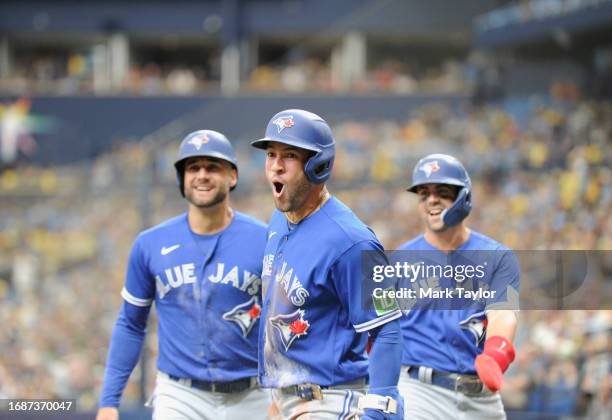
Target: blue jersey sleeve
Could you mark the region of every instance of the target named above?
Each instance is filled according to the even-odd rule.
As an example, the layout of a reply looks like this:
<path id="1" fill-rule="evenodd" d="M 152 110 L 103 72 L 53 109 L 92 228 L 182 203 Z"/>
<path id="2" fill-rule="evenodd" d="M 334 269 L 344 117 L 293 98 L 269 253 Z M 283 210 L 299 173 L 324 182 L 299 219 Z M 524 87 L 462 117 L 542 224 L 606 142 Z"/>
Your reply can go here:
<path id="1" fill-rule="evenodd" d="M 139 235 L 133 246 L 129 257 L 126 278 L 126 282 L 121 294 L 124 300 L 136 306 L 145 307 L 150 306 L 154 299 L 155 295 L 155 284 L 147 268 L 145 261 L 145 256 L 141 242 L 141 238 Z"/>
<path id="2" fill-rule="evenodd" d="M 391 309 L 378 307 L 373 301 L 372 290 L 373 282 L 363 268 L 362 261 L 363 253 L 367 252 L 370 260 L 377 259 L 383 264 L 388 264 L 381 246 L 374 241 L 362 241 L 354 245 L 339 257 L 331 268 L 331 277 L 339 299 L 344 307 L 348 310 L 350 321 L 357 332 L 364 332 L 380 326 L 402 316 L 395 301 Z M 395 287 L 393 278 L 388 284 L 375 285 L 382 288 Z"/>
<path id="3" fill-rule="evenodd" d="M 485 311 L 498 309 L 505 310 L 519 310 L 520 271 L 520 267 L 516 255 L 510 250 L 506 250 L 500 253 L 500 258 L 490 284 L 490 289 L 496 292 L 494 296 L 487 300 Z"/>
<path id="4" fill-rule="evenodd" d="M 99 407 L 118 407 L 124 388 L 131 373 L 138 361 L 144 339 L 150 306 L 145 307 L 137 306 L 124 302 L 121 309 L 112 334 L 106 366 L 104 381 L 99 403 Z"/>

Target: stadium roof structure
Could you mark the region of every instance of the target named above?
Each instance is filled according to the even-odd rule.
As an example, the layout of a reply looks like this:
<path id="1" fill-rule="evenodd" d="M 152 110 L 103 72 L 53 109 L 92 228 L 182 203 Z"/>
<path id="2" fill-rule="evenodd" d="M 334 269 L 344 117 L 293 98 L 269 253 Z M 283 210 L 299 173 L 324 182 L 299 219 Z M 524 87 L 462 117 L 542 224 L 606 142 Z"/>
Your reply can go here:
<path id="1" fill-rule="evenodd" d="M 309 35 L 320 33 L 336 36 L 355 30 L 375 34 L 391 34 L 395 36 L 435 36 L 461 33 L 469 37 L 471 31 L 472 19 L 479 14 L 492 10 L 500 3 L 495 0 L 463 0 L 459 2 L 450 2 L 446 0 L 262 0 L 206 0 L 202 1 L 186 0 L 167 1 L 159 0 L 142 1 L 92 0 L 86 2 L 75 0 L 45 1 L 4 0 L 0 6 L 0 33 L 16 34 L 33 33 L 39 35 L 58 32 L 77 33 L 105 33 L 116 31 L 132 34 L 149 33 L 195 34 L 205 36 L 218 35 L 206 25 L 207 18 L 221 18 L 221 24 L 213 28 L 220 32 L 237 31 L 247 36 L 254 35 L 282 36 Z"/>
<path id="2" fill-rule="evenodd" d="M 474 42 L 476 46 L 487 48 L 516 46 L 524 44 L 544 42 L 556 39 L 561 42 L 565 38 L 575 36 L 584 36 L 590 33 L 596 34 L 600 41 L 604 41 L 607 34 L 608 41 L 612 41 L 610 28 L 612 24 L 612 0 L 560 0 L 556 1 L 540 0 L 533 0 L 499 8 L 480 15 L 474 21 Z"/>

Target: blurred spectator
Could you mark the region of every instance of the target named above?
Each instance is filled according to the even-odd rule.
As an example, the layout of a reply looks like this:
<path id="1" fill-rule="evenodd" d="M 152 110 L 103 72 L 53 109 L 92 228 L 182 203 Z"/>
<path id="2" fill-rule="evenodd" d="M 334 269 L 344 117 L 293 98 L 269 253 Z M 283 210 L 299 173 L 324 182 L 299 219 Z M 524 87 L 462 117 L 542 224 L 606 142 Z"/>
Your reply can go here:
<path id="1" fill-rule="evenodd" d="M 197 85 L 197 80 L 194 74 L 190 69 L 186 68 L 177 67 L 170 71 L 167 77 L 167 84 L 170 92 L 176 94 L 187 95 L 192 94 L 195 92 Z"/>

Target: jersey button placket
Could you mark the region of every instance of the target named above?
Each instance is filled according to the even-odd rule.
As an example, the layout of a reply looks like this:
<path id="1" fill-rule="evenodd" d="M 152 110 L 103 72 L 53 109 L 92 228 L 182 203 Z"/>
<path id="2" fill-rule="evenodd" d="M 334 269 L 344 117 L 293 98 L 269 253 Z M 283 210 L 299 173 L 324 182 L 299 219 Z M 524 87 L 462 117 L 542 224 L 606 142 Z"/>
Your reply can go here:
<path id="1" fill-rule="evenodd" d="M 273 288 L 273 285 L 275 281 L 275 275 L 277 271 L 277 267 L 279 266 L 279 263 L 283 256 L 283 252 L 282 251 L 285 240 L 281 240 L 278 244 L 276 250 L 272 264 L 271 270 L 270 283 L 269 288 Z M 267 304 L 270 299 L 270 289 L 264 298 L 264 303 Z"/>
<path id="2" fill-rule="evenodd" d="M 270 289 L 266 297 L 266 304 L 269 305 L 272 296 L 277 290 L 276 285 L 275 287 L 276 282 L 276 278 L 278 270 L 278 267 L 282 266 L 283 251 L 284 245 L 284 241 L 280 240 L 277 248 L 276 253 L 273 264 L 271 280 L 270 281 L 271 283 L 269 287 Z"/>
<path id="3" fill-rule="evenodd" d="M 197 357 L 203 361 L 207 360 L 207 355 L 209 351 L 208 346 L 211 340 L 212 331 L 205 321 L 208 308 L 210 294 L 208 289 L 212 286 L 211 285 L 206 276 L 206 270 L 207 264 L 205 262 L 202 268 L 202 277 L 200 280 L 200 287 L 201 293 L 199 301 L 199 309 L 200 331 L 202 331 L 199 344 L 200 350 L 197 354 Z M 207 257 L 205 261 L 209 261 Z"/>
<path id="4" fill-rule="evenodd" d="M 275 263 L 275 269 L 278 265 L 279 260 L 283 258 L 283 253 L 284 247 L 287 241 L 287 235 L 284 235 L 283 238 L 279 243 L 277 250 L 276 256 L 274 261 Z"/>

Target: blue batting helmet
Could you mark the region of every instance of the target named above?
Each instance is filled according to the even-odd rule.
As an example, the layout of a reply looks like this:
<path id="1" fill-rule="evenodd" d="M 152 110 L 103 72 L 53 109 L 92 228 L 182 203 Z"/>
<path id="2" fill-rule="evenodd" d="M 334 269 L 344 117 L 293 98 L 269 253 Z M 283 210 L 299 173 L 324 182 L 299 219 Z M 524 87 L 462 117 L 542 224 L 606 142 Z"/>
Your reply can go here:
<path id="1" fill-rule="evenodd" d="M 320 116 L 304 110 L 290 109 L 278 113 L 272 117 L 266 128 L 265 137 L 252 142 L 251 146 L 266 150 L 268 142 L 277 142 L 314 152 L 313 156 L 308 159 L 304 167 L 305 175 L 310 182 L 317 184 L 325 182 L 331 175 L 335 154 L 335 142 L 330 127 Z"/>
<path id="2" fill-rule="evenodd" d="M 226 161 L 231 164 L 234 169 L 238 172 L 236 155 L 232 146 L 228 139 L 221 133 L 211 130 L 200 130 L 188 134 L 182 141 L 179 147 L 179 152 L 178 157 L 174 164 L 177 174 L 177 179 L 180 191 L 184 198 L 184 171 L 185 161 L 191 157 L 210 157 L 220 159 Z M 230 189 L 234 190 L 235 186 Z"/>
<path id="3" fill-rule="evenodd" d="M 452 206 L 444 210 L 441 217 L 445 225 L 450 226 L 454 226 L 458 224 L 468 216 L 472 208 L 471 185 L 471 180 L 466 170 L 459 160 L 452 156 L 444 154 L 431 154 L 421 159 L 414 168 L 412 176 L 412 185 L 406 190 L 416 194 L 418 186 L 426 184 L 446 184 L 461 187 L 456 199 Z"/>

